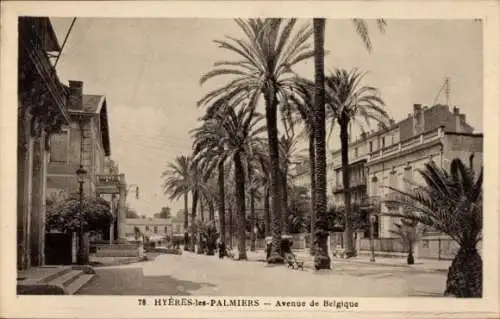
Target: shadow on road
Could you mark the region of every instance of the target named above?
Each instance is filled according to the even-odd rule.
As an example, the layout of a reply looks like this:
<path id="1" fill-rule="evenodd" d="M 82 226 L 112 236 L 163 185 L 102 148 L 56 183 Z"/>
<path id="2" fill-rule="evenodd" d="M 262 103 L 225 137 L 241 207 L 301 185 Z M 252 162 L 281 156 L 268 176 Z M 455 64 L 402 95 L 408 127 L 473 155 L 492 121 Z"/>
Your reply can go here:
<path id="1" fill-rule="evenodd" d="M 215 285 L 211 283 L 194 282 L 190 281 L 180 280 L 170 276 L 144 276 L 141 268 L 124 268 L 120 269 L 96 269 L 97 275 L 76 294 L 81 295 L 189 295 L 205 287 L 214 287 Z"/>

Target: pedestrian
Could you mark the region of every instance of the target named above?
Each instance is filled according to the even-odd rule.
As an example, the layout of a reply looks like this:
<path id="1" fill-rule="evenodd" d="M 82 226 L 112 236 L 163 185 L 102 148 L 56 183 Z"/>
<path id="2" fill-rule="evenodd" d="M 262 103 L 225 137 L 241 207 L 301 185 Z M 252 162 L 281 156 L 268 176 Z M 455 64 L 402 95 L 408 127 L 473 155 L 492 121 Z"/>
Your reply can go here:
<path id="1" fill-rule="evenodd" d="M 218 246 L 219 259 L 223 259 L 225 257 L 226 253 L 226 248 L 225 243 L 221 241 Z"/>

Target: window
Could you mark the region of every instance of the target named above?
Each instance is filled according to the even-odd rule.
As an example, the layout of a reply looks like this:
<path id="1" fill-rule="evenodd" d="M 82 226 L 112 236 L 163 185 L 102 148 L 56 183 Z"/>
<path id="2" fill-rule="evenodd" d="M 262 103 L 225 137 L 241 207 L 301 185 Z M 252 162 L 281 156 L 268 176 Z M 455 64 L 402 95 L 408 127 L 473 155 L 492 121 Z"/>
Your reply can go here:
<path id="1" fill-rule="evenodd" d="M 149 225 L 146 225 L 145 228 L 146 231 L 149 231 Z"/>
<path id="2" fill-rule="evenodd" d="M 397 188 L 397 173 L 394 169 L 390 172 L 389 179 L 389 186 L 396 188 Z"/>
<path id="3" fill-rule="evenodd" d="M 385 148 L 385 137 L 382 137 L 382 148 Z"/>
<path id="4" fill-rule="evenodd" d="M 357 158 L 358 156 L 358 148 L 356 147 L 354 151 L 355 153 L 354 157 Z"/>
<path id="5" fill-rule="evenodd" d="M 371 190 L 372 196 L 378 196 L 378 178 L 375 176 L 373 176 L 371 180 L 371 185 L 372 189 Z"/>
<path id="6" fill-rule="evenodd" d="M 407 192 L 411 190 L 413 178 L 412 171 L 412 167 L 408 165 L 408 166 L 405 167 L 404 172 L 403 180 L 405 187 L 405 191 Z"/>
<path id="7" fill-rule="evenodd" d="M 154 226 L 154 233 L 158 233 L 158 227 L 156 226 Z"/>
<path id="8" fill-rule="evenodd" d="M 164 228 L 164 232 L 167 233 L 168 231 L 168 226 L 165 226 Z"/>
<path id="9" fill-rule="evenodd" d="M 369 149 L 370 153 L 373 152 L 373 143 L 371 140 L 369 143 Z"/>
<path id="10" fill-rule="evenodd" d="M 54 162 L 65 163 L 68 161 L 69 147 L 69 130 L 63 130 L 62 132 L 51 135 L 50 140 L 50 162 Z"/>

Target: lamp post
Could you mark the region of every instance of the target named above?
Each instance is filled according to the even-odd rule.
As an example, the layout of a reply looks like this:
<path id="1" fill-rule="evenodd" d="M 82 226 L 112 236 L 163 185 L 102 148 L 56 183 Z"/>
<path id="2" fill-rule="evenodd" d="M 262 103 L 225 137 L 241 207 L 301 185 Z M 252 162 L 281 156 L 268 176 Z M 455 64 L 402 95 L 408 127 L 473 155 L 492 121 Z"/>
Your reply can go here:
<path id="1" fill-rule="evenodd" d="M 86 255 L 83 243 L 84 239 L 83 223 L 84 219 L 83 208 L 83 184 L 86 178 L 87 172 L 81 164 L 76 172 L 77 178 L 79 185 L 79 210 L 80 214 L 79 237 L 79 243 L 77 255 L 77 263 L 81 265 L 86 263 Z"/>
<path id="2" fill-rule="evenodd" d="M 370 252 L 371 250 L 370 262 L 375 262 L 374 240 L 374 225 L 376 220 L 376 216 L 372 213 L 370 215 Z"/>

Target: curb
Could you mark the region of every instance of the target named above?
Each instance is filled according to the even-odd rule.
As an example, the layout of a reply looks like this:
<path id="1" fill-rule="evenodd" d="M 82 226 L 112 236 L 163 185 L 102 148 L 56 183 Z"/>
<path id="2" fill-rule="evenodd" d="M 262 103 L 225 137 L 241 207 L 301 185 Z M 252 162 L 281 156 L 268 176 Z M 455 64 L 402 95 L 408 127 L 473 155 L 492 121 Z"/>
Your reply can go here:
<path id="1" fill-rule="evenodd" d="M 348 263 L 365 264 L 369 264 L 375 266 L 381 266 L 398 267 L 402 268 L 411 269 L 422 272 L 448 272 L 447 267 L 446 269 L 438 268 L 426 268 L 428 269 L 417 267 L 419 266 L 404 264 L 396 264 L 379 262 L 375 262 L 347 259 L 341 259 L 339 260 Z M 338 258 L 337 261 L 339 261 Z"/>
<path id="2" fill-rule="evenodd" d="M 126 265 L 135 263 L 140 262 L 154 260 L 155 257 L 149 257 L 145 256 L 143 257 L 139 257 L 132 259 L 128 260 L 118 261 L 106 263 L 93 262 L 95 263 L 89 266 L 95 267 L 99 267 L 100 268 L 104 267 L 113 266 Z"/>

